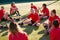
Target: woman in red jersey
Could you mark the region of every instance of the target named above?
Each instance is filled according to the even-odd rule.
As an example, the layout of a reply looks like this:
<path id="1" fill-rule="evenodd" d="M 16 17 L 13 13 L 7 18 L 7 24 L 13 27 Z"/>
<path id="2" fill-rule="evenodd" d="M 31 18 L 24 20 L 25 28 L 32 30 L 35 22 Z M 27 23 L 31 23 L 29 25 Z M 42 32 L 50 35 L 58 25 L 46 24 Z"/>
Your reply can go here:
<path id="1" fill-rule="evenodd" d="M 51 30 L 52 26 L 54 20 L 56 20 L 60 21 L 59 16 L 56 15 L 56 10 L 54 8 L 51 12 L 51 17 L 50 15 L 48 20 L 49 20 L 48 24 L 44 23 L 43 25 L 45 29 L 49 32 Z"/>
<path id="2" fill-rule="evenodd" d="M 29 24 L 30 25 L 31 24 L 33 26 L 40 26 L 40 18 L 37 11 L 34 10 L 36 9 L 32 9 L 30 14 L 27 16 L 26 20 L 23 21 L 22 24 Z"/>
<path id="3" fill-rule="evenodd" d="M 40 14 L 41 20 L 44 19 L 48 19 L 49 17 L 49 10 L 46 5 L 47 4 L 43 4 L 42 6 L 42 10 L 40 10 L 42 14 Z"/>
<path id="4" fill-rule="evenodd" d="M 54 28 L 50 31 L 50 40 L 60 40 L 60 31 L 59 24 L 58 20 L 54 20 L 53 25 L 52 27 Z"/>
<path id="5" fill-rule="evenodd" d="M 9 28 L 8 37 L 9 35 L 9 40 L 28 40 L 28 36 L 27 33 L 23 32 L 19 27 L 17 24 L 18 23 L 12 22 L 11 22 L 8 28 Z"/>

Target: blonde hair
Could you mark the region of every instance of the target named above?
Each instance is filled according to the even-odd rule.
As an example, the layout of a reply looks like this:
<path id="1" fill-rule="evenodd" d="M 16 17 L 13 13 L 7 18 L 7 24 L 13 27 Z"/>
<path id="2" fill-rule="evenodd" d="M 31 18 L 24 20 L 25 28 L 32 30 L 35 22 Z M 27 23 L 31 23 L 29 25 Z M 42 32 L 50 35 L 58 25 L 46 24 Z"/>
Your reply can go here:
<path id="1" fill-rule="evenodd" d="M 9 32 L 13 34 L 17 33 L 18 32 L 22 32 L 20 33 L 24 32 L 22 30 L 16 22 L 11 22 L 8 28 L 9 28 Z"/>

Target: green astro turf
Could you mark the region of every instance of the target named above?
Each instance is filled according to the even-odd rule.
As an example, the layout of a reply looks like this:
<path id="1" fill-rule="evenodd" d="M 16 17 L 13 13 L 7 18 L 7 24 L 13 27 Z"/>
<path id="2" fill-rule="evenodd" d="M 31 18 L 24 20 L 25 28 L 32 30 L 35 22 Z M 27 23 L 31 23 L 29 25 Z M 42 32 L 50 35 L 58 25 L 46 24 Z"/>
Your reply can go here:
<path id="1" fill-rule="evenodd" d="M 49 35 L 46 36 L 44 36 L 44 31 L 45 29 L 43 28 L 42 22 L 41 25 L 39 27 L 33 27 L 33 26 L 21 26 L 22 30 L 28 33 L 27 34 L 28 34 L 29 40 L 49 40 Z M 4 29 L 0 29 L 0 40 L 8 40 L 8 30 L 5 28 Z M 59 16 L 60 16 L 59 14 L 60 14 L 60 9 L 59 8 L 60 7 L 60 4 L 59 4 L 60 2 L 58 2 L 56 5 L 57 5 L 57 8 L 53 5 L 54 7 L 48 6 L 51 7 L 50 9 L 55 7 L 55 9 L 57 9 L 57 12 Z M 19 9 L 22 10 L 21 13 L 25 13 L 25 14 L 22 15 L 25 15 L 23 18 L 25 18 L 26 15 L 25 14 L 28 13 L 26 10 L 23 12 L 23 9 Z M 6 8 L 6 9 L 9 9 L 9 8 Z M 40 4 L 39 4 L 40 5 Z M 58 5 L 57 4 L 58 4 Z M 6 6 L 5 7 L 6 7 Z M 20 7 L 20 6 L 19 6 Z M 59 6 L 59 7 L 58 6 Z M 58 8 L 58 9 L 57 8 Z M 26 12 L 26 13 L 25 12 Z"/>

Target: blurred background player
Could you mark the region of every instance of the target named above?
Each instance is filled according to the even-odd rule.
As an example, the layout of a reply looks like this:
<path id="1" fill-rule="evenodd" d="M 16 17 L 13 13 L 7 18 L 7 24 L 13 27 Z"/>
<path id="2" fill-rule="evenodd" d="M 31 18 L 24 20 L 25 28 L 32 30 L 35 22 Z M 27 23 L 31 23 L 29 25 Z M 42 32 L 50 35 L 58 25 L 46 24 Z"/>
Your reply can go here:
<path id="1" fill-rule="evenodd" d="M 8 12 L 6 12 L 6 9 L 5 11 L 4 6 L 1 6 L 0 13 L 0 22 L 3 21 L 7 20 L 6 21 L 8 20 L 9 21 L 14 21 L 14 19 L 8 16 Z M 0 25 L 0 28 L 4 26 L 2 25 Z"/>
<path id="2" fill-rule="evenodd" d="M 4 20 L 8 20 L 12 21 L 12 18 L 8 16 L 8 12 L 6 12 L 6 9 L 5 11 L 4 6 L 1 6 L 0 13 L 0 21 Z"/>
<path id="3" fill-rule="evenodd" d="M 41 13 L 40 16 L 41 20 L 44 19 L 48 19 L 49 17 L 49 9 L 48 9 L 46 4 L 42 4 L 42 11 L 39 7 Z"/>
<path id="4" fill-rule="evenodd" d="M 10 15 L 15 15 L 16 13 L 17 17 L 18 15 L 20 20 L 22 18 L 19 12 L 17 6 L 16 8 L 15 2 L 12 2 L 11 5 L 10 11 Z"/>
<path id="5" fill-rule="evenodd" d="M 33 9 L 38 12 L 39 12 L 38 9 L 37 5 L 36 7 L 32 2 L 31 5 L 31 11 Z"/>

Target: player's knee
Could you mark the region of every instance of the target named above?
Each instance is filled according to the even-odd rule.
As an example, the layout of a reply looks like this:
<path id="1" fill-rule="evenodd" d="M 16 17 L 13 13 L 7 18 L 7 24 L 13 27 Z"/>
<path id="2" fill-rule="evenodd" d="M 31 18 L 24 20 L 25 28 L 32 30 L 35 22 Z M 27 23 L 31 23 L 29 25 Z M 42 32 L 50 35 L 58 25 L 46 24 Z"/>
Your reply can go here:
<path id="1" fill-rule="evenodd" d="M 39 24 L 38 22 L 36 26 L 40 26 L 40 22 Z"/>

